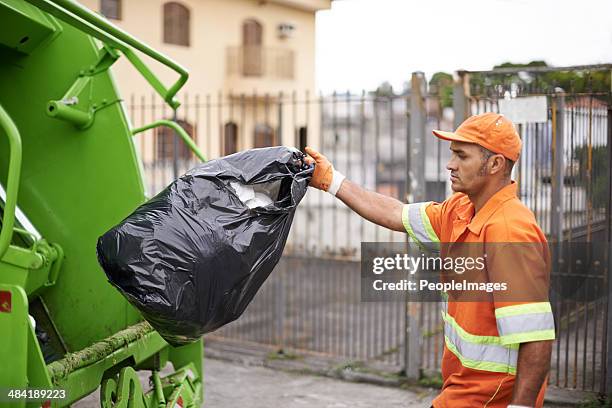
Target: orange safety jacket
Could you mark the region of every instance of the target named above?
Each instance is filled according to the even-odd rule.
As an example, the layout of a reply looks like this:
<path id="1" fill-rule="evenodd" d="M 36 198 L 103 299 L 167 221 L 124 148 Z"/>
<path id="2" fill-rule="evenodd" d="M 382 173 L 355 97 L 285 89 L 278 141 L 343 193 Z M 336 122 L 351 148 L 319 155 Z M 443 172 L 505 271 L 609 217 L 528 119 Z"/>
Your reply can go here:
<path id="1" fill-rule="evenodd" d="M 445 344 L 442 361 L 443 388 L 440 394 L 433 402 L 434 407 L 466 408 L 481 407 L 506 407 L 511 401 L 517 366 L 519 343 L 555 339 L 554 321 L 550 303 L 547 298 L 544 302 L 443 301 L 442 314 L 444 324 Z M 517 198 L 517 185 L 513 182 L 492 196 L 474 216 L 474 206 L 465 194 L 457 193 L 442 203 L 428 202 L 408 204 L 403 207 L 403 223 L 412 241 L 425 245 L 460 242 L 471 243 L 546 243 L 545 236 L 537 224 L 533 213 Z M 518 274 L 512 278 L 532 279 L 529 259 L 524 259 L 525 268 L 514 268 L 512 274 Z M 535 407 L 542 407 L 546 385 L 545 380 Z M 516 265 L 521 265 L 523 260 L 517 258 Z M 487 264 L 487 269 L 496 267 Z"/>

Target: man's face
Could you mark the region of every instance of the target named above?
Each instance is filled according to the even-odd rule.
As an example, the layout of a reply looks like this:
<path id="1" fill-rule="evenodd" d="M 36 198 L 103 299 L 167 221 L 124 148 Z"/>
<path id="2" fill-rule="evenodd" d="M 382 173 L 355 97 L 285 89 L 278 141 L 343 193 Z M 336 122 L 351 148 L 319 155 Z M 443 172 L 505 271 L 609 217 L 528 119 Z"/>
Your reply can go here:
<path id="1" fill-rule="evenodd" d="M 452 141 L 450 147 L 451 153 L 451 157 L 446 167 L 450 172 L 451 187 L 454 192 L 461 192 L 467 194 L 474 193 L 480 191 L 487 181 L 486 175 L 482 171 L 483 163 L 483 153 L 478 145 L 471 143 Z"/>

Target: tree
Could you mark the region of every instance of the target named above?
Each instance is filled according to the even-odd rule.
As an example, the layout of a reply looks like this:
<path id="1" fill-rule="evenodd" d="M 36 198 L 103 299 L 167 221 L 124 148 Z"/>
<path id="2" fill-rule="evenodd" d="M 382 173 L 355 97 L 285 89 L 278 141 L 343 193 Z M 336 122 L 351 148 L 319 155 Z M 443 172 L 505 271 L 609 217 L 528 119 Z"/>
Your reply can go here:
<path id="1" fill-rule="evenodd" d="M 392 85 L 387 81 L 382 82 L 377 88 L 374 94 L 378 97 L 390 97 L 394 96 L 394 93 Z"/>
<path id="2" fill-rule="evenodd" d="M 440 103 L 443 108 L 448 107 L 452 107 L 453 101 L 453 77 L 451 74 L 443 72 L 436 72 L 432 77 L 429 83 L 430 89 L 430 93 L 434 95 L 438 95 L 440 99 Z"/>
<path id="3" fill-rule="evenodd" d="M 591 147 L 590 155 L 591 159 L 591 173 L 588 165 L 589 157 L 589 150 L 586 145 L 578 146 L 574 149 L 574 155 L 578 162 L 579 166 L 578 172 L 574 175 L 577 180 L 577 184 L 585 188 L 591 185 L 590 197 L 592 201 L 593 208 L 605 209 L 608 202 L 608 180 L 607 176 L 610 164 L 608 155 L 607 146 L 595 146 Z"/>
<path id="4" fill-rule="evenodd" d="M 573 70 L 548 72 L 531 72 L 527 71 L 512 73 L 499 73 L 491 72 L 484 74 L 471 74 L 470 79 L 471 90 L 474 95 L 502 96 L 504 92 L 512 88 L 520 94 L 525 93 L 553 93 L 559 88 L 569 93 L 599 93 L 610 92 L 610 75 L 608 71 Z M 506 62 L 493 67 L 493 70 L 507 68 L 519 68 L 548 67 L 547 62 L 540 60 L 535 60 L 528 63 L 518 63 Z"/>

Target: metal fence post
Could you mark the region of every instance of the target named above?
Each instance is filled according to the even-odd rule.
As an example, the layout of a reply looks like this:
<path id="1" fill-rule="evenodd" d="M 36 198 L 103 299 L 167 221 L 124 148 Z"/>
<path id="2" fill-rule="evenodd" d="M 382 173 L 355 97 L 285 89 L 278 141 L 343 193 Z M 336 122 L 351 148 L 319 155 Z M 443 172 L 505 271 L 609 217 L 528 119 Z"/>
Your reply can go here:
<path id="1" fill-rule="evenodd" d="M 281 145 L 287 144 L 287 141 L 284 140 L 283 133 L 283 93 L 284 92 L 280 91 L 277 103 L 277 110 L 278 108 L 277 115 L 278 115 L 277 120 L 277 136 L 276 141 Z M 290 145 L 294 145 L 293 142 L 289 142 Z"/>
<path id="2" fill-rule="evenodd" d="M 281 269 L 279 272 L 279 278 L 276 284 L 276 293 L 277 291 L 275 312 L 276 318 L 275 317 L 277 336 L 277 344 L 280 350 L 285 350 L 285 336 L 284 329 L 285 325 L 286 303 L 287 301 L 285 287 L 286 268 Z"/>
<path id="3" fill-rule="evenodd" d="M 559 243 L 563 241 L 563 198 L 564 176 L 564 124 L 565 96 L 564 91 L 557 92 L 553 98 L 552 114 L 553 118 L 553 168 L 551 192 L 552 205 L 551 212 L 551 236 L 554 242 Z"/>
<path id="4" fill-rule="evenodd" d="M 173 141 L 172 139 L 173 147 L 173 179 L 177 179 L 179 175 L 178 166 L 179 154 L 178 156 L 179 143 L 178 136 L 174 130 L 172 130 L 171 129 Z M 177 110 L 173 108 L 173 121 L 177 123 Z"/>
<path id="5" fill-rule="evenodd" d="M 462 71 L 458 71 L 455 78 L 453 88 L 453 96 L 454 124 L 455 129 L 466 119 L 470 116 L 469 98 L 470 94 L 469 89 L 469 73 Z"/>
<path id="6" fill-rule="evenodd" d="M 425 162 L 426 113 L 424 97 L 426 83 L 424 74 L 420 72 L 414 72 L 411 79 L 409 135 L 407 153 L 408 155 L 408 189 L 407 194 L 408 202 L 417 202 L 424 201 L 426 195 Z M 421 304 L 407 301 L 405 312 L 405 339 L 404 343 L 405 351 L 404 371 L 407 378 L 416 380 L 420 377 L 422 361 L 421 347 L 422 339 L 419 318 Z"/>
<path id="7" fill-rule="evenodd" d="M 408 169 L 408 179 L 409 183 L 408 198 L 408 202 L 417 202 L 424 201 L 426 192 L 425 177 L 425 136 L 426 114 L 424 97 L 426 82 L 423 72 L 416 72 L 412 74 L 411 83 L 410 106 L 410 139 L 409 141 L 410 149 L 408 153 L 410 166 Z"/>
<path id="8" fill-rule="evenodd" d="M 607 287 L 606 317 L 604 327 L 604 335 L 606 343 L 606 347 L 603 351 L 602 383 L 600 387 L 600 392 L 609 395 L 612 388 L 612 370 L 609 368 L 612 367 L 612 337 L 610 334 L 610 327 L 612 327 L 612 255 L 612 155 L 612 106 L 609 99 L 607 113 L 607 134 L 608 166 L 607 170 L 608 174 L 608 193 L 609 197 L 607 205 L 607 220 L 606 220 L 608 248 L 607 257 Z"/>

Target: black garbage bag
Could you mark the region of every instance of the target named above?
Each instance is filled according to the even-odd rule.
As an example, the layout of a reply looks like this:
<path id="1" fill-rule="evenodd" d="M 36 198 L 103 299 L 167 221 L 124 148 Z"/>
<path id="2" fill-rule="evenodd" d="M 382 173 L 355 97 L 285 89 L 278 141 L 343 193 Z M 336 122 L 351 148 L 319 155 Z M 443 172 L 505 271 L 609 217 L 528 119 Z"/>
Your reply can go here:
<path id="1" fill-rule="evenodd" d="M 102 236 L 97 243 L 98 259 L 111 284 L 118 288 L 168 342 L 174 345 L 186 344 L 236 319 L 240 316 L 280 259 L 297 205 L 305 195 L 314 168 L 304 162 L 305 155 L 297 150 L 285 147 L 272 147 L 241 152 L 205 163 L 189 171 Z"/>

